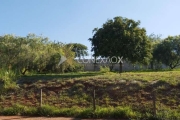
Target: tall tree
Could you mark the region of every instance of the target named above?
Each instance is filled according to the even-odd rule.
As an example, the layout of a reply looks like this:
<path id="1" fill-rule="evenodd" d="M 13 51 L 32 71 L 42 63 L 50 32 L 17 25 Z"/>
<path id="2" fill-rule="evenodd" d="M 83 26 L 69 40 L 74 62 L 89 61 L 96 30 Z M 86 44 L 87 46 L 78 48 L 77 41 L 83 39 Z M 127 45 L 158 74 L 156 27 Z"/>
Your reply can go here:
<path id="1" fill-rule="evenodd" d="M 180 65 L 180 35 L 178 36 L 169 36 L 162 41 L 162 42 L 158 44 L 154 51 L 154 55 L 153 55 L 155 58 L 156 59 L 160 62 L 161 62 L 166 65 L 170 67 L 172 69 L 173 69 L 178 66 Z"/>
<path id="2" fill-rule="evenodd" d="M 114 19 L 107 20 L 107 22 L 102 25 L 102 28 L 96 28 L 93 30 L 94 34 L 92 38 L 88 38 L 91 43 L 92 47 L 92 51 L 94 52 L 94 56 L 111 57 L 115 56 L 118 57 L 122 57 L 127 60 L 132 62 L 133 63 L 137 62 L 147 63 L 149 59 L 151 56 L 151 46 L 150 42 L 147 38 L 146 31 L 144 28 L 140 28 L 139 25 L 140 25 L 140 21 L 135 21 L 131 19 L 120 17 L 114 17 Z M 122 72 L 122 62 L 120 62 L 120 72 Z"/>

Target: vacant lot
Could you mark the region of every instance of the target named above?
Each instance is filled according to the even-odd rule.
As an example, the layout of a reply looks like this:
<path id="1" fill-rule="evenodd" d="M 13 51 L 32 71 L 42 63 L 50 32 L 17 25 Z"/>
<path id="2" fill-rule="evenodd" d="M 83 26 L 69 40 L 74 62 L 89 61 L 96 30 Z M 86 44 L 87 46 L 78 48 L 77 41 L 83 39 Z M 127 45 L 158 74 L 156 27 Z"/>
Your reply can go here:
<path id="1" fill-rule="evenodd" d="M 20 88 L 14 89 L 10 89 L 1 95 L 0 100 L 0 105 L 4 108 L 19 104 L 29 107 L 39 107 L 40 105 L 41 95 L 42 97 L 42 104 L 56 107 L 60 109 L 64 109 L 69 108 L 77 112 L 77 107 L 83 108 L 93 108 L 93 102 L 97 108 L 100 107 L 106 108 L 107 107 L 130 106 L 133 111 L 137 111 L 141 113 L 149 112 L 149 113 L 153 114 L 154 108 L 154 104 L 157 111 L 163 112 L 162 115 L 170 109 L 176 112 L 180 110 L 180 71 L 165 71 L 163 72 L 129 72 L 120 74 L 111 72 L 103 73 L 93 72 L 75 73 L 59 75 L 50 75 L 52 74 L 44 75 L 31 75 L 22 77 L 18 82 Z M 71 113 L 68 113 L 68 116 L 73 116 L 76 114 L 71 111 Z M 99 108 L 97 114 L 101 114 L 100 109 Z M 96 117 L 100 119 L 102 115 Z M 93 97 L 94 95 L 95 103 L 93 101 Z M 64 116 L 64 112 L 62 112 L 62 116 Z M 132 117 L 135 113 L 132 113 Z M 91 115 L 86 117 L 92 117 Z M 104 111 L 109 112 L 104 109 Z M 42 89 L 42 95 L 41 91 Z"/>

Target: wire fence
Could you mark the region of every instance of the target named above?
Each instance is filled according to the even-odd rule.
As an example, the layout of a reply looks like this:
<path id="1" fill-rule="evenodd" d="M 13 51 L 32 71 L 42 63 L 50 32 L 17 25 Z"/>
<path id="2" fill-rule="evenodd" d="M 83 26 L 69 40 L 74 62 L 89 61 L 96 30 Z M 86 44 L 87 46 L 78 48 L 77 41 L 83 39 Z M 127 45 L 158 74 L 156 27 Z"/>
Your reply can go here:
<path id="1" fill-rule="evenodd" d="M 137 110 L 141 112 L 150 112 L 155 115 L 157 111 L 162 110 L 163 110 L 163 106 L 169 106 L 174 109 L 176 109 L 179 105 L 179 96 L 175 96 L 173 100 L 168 102 L 168 98 L 173 96 L 170 93 L 169 96 L 164 97 L 161 95 L 163 95 L 162 91 L 160 91 L 146 90 L 150 92 L 147 92 L 144 90 L 129 88 L 125 90 L 125 88 L 123 91 L 123 87 L 122 85 L 120 89 L 116 87 L 105 87 L 100 89 L 96 87 L 91 86 L 93 87 L 83 88 L 83 87 L 79 85 L 80 86 L 70 88 L 60 87 L 59 88 L 49 87 L 33 88 L 21 89 L 14 91 L 13 90 L 0 95 L 0 104 L 4 107 L 11 106 L 16 103 L 21 104 L 28 106 L 35 106 L 50 105 L 60 107 L 71 107 L 75 106 L 84 107 L 91 107 L 95 110 L 97 106 L 105 107 L 112 106 L 116 107 L 119 106 L 130 106 L 135 110 Z"/>

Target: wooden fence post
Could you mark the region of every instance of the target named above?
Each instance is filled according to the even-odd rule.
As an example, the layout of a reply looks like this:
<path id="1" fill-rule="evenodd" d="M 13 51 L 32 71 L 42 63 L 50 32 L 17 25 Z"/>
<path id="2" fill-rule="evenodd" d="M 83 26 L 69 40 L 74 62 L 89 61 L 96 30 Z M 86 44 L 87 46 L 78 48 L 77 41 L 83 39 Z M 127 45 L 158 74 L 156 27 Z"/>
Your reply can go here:
<path id="1" fill-rule="evenodd" d="M 156 116 L 156 94 L 154 90 L 153 93 L 153 115 Z"/>
<path id="2" fill-rule="evenodd" d="M 94 112 L 96 109 L 95 96 L 95 88 L 93 88 L 93 108 Z"/>
<path id="3" fill-rule="evenodd" d="M 40 107 L 42 107 L 42 88 L 40 91 Z"/>

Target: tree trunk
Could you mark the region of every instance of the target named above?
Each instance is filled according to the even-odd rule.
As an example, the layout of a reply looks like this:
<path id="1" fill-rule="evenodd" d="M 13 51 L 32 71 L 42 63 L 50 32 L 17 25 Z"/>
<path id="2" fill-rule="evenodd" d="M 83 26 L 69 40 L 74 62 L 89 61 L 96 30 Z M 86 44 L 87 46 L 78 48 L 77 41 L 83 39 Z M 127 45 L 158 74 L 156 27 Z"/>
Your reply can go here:
<path id="1" fill-rule="evenodd" d="M 119 65 L 119 73 L 122 73 L 122 62 L 120 62 Z"/>
<path id="2" fill-rule="evenodd" d="M 152 71 L 154 68 L 154 62 L 152 61 L 150 63 Z"/>
<path id="3" fill-rule="evenodd" d="M 22 75 L 26 75 L 25 74 L 28 69 L 23 70 L 25 71 L 20 71 Z"/>
<path id="4" fill-rule="evenodd" d="M 95 55 L 94 67 L 94 71 L 96 71 L 96 65 L 97 65 L 96 61 L 96 57 Z"/>
<path id="5" fill-rule="evenodd" d="M 110 71 L 112 71 L 114 67 L 114 64 L 111 64 L 109 68 L 110 68 Z"/>

